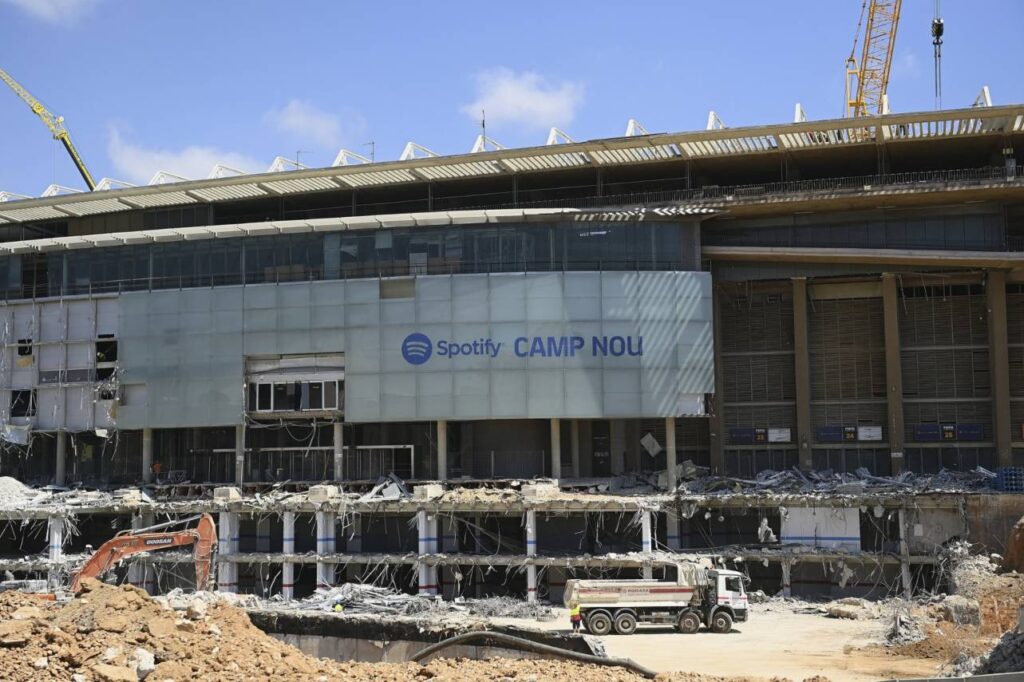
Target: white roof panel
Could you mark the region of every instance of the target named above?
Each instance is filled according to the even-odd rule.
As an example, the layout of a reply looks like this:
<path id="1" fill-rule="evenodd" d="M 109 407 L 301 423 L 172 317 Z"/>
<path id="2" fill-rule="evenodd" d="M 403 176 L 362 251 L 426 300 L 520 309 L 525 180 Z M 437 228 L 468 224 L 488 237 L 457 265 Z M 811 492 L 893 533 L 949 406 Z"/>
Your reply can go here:
<path id="1" fill-rule="evenodd" d="M 90 201 L 78 202 L 61 207 L 66 211 L 78 216 L 82 216 L 116 212 L 130 210 L 134 208 L 115 199 L 109 198 Z"/>
<path id="2" fill-rule="evenodd" d="M 217 201 L 241 199 L 254 197 L 267 196 L 266 192 L 254 183 L 250 184 L 227 185 L 216 187 L 206 187 L 197 189 L 189 190 L 189 193 L 207 201 Z"/>
<path id="3" fill-rule="evenodd" d="M 314 177 L 309 178 L 294 179 L 266 182 L 261 183 L 261 186 L 270 191 L 277 194 L 286 194 L 306 192 L 326 191 L 339 189 L 339 185 L 330 178 Z"/>
<path id="4" fill-rule="evenodd" d="M 19 209 L 0 207 L 0 216 L 16 222 L 25 222 L 54 219 L 67 218 L 67 214 L 62 212 L 51 206 L 41 206 L 39 207 Z M 12 206 L 20 202 L 10 202 Z"/>
<path id="5" fill-rule="evenodd" d="M 156 207 L 198 203 L 198 200 L 182 191 L 170 191 L 168 192 L 160 192 L 156 194 L 134 194 L 128 197 L 121 198 L 122 201 L 141 208 L 149 208 Z"/>
<path id="6" fill-rule="evenodd" d="M 336 176 L 337 180 L 351 187 L 355 187 L 419 181 L 419 178 L 406 169 L 396 169 L 392 170 L 386 170 L 341 174 Z"/>

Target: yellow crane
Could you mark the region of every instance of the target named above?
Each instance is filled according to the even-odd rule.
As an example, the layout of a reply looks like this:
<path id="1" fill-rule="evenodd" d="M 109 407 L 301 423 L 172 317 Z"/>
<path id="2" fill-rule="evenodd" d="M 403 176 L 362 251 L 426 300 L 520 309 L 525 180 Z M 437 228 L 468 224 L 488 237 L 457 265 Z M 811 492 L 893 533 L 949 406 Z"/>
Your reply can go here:
<path id="1" fill-rule="evenodd" d="M 868 116 L 883 113 L 883 101 L 887 90 L 901 8 L 902 0 L 864 0 L 852 49 L 846 63 L 846 98 L 845 116 L 850 117 Z M 867 21 L 863 37 L 862 51 L 859 62 L 856 57 L 857 45 L 866 14 Z"/>
<path id="2" fill-rule="evenodd" d="M 10 87 L 30 108 L 43 122 L 49 129 L 55 139 L 60 141 L 72 159 L 90 191 L 96 188 L 96 183 L 77 150 L 72 142 L 69 134 L 63 123 L 63 117 L 54 116 L 49 110 L 4 70 L 0 68 L 0 79 Z"/>

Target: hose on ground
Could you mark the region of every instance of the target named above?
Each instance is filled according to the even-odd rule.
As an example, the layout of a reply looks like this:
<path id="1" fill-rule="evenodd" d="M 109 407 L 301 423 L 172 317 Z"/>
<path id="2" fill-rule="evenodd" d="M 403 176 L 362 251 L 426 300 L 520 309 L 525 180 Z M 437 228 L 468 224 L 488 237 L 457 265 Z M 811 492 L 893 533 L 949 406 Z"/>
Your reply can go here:
<path id="1" fill-rule="evenodd" d="M 477 640 L 487 643 L 498 644 L 502 647 L 557 657 L 578 662 L 606 666 L 622 667 L 649 679 L 657 677 L 655 672 L 629 659 L 604 657 L 564 650 L 548 645 L 539 643 L 526 639 L 502 633 L 487 631 L 478 631 L 461 634 L 431 645 L 419 651 L 410 659 L 414 662 L 418 662 L 442 650 L 455 645 L 472 643 Z"/>

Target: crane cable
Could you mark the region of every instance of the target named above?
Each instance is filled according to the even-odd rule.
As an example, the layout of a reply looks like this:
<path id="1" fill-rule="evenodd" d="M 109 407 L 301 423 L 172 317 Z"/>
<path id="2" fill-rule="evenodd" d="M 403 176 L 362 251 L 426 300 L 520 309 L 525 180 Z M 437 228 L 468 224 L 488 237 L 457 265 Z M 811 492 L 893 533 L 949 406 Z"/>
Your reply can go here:
<path id="1" fill-rule="evenodd" d="M 934 68 L 935 90 L 935 106 L 938 111 L 942 108 L 942 84 L 941 67 L 942 49 L 944 29 L 944 23 L 940 16 L 940 0 L 935 0 L 935 12 L 931 27 L 932 42 L 934 47 Z"/>

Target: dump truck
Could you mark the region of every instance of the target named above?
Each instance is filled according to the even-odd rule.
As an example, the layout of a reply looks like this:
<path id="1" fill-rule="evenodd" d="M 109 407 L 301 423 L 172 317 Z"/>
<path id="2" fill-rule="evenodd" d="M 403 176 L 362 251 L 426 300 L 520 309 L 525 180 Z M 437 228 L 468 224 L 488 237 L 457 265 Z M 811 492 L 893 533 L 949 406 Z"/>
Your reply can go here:
<path id="1" fill-rule="evenodd" d="M 695 633 L 704 625 L 717 634 L 730 632 L 734 622 L 745 622 L 748 617 L 748 601 L 745 589 L 745 576 L 737 571 L 709 568 L 694 564 L 679 564 L 675 583 L 653 580 L 567 580 L 563 602 L 569 608 L 578 603 L 584 626 L 593 635 L 607 635 L 613 630 L 619 634 L 634 634 L 639 624 L 669 624 L 685 635 Z"/>

